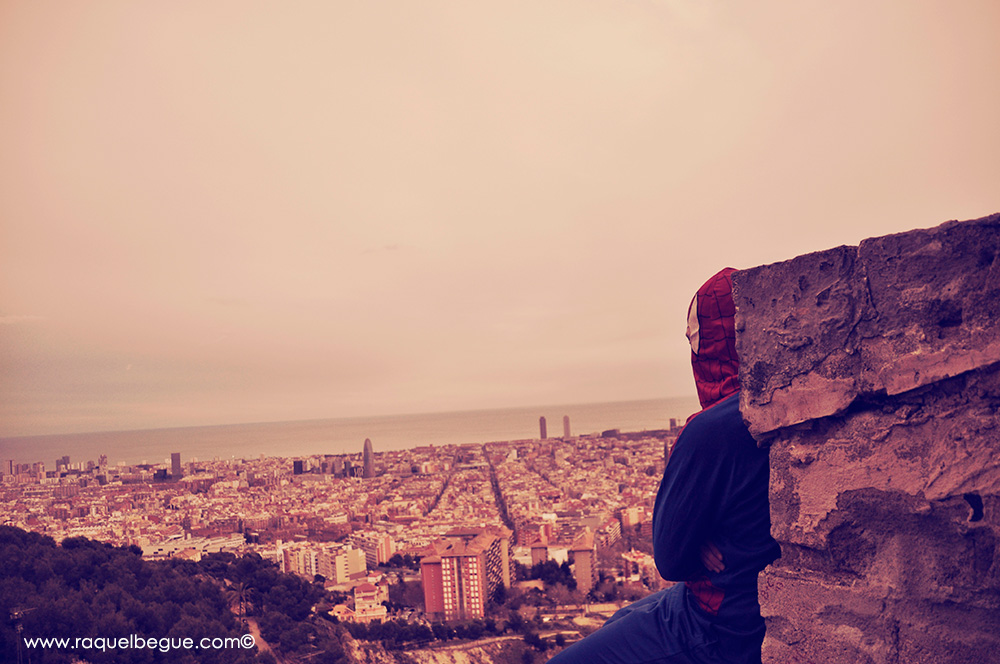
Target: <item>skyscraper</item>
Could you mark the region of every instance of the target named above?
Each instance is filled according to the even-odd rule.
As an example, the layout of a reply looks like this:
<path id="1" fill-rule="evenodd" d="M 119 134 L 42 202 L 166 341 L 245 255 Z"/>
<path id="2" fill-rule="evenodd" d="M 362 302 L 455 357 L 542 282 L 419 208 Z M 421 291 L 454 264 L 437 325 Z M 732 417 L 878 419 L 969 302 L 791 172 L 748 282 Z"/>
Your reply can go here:
<path id="1" fill-rule="evenodd" d="M 171 454 L 171 477 L 174 479 L 178 479 L 182 476 L 181 463 L 181 456 L 179 452 L 175 452 Z"/>
<path id="2" fill-rule="evenodd" d="M 546 420 L 544 416 L 539 417 L 540 439 L 546 439 L 547 437 Z"/>
<path id="3" fill-rule="evenodd" d="M 366 438 L 364 442 L 363 455 L 363 478 L 375 478 L 373 447 L 370 439 Z"/>
<path id="4" fill-rule="evenodd" d="M 563 417 L 563 438 L 571 438 L 570 427 L 570 420 L 568 414 Z"/>

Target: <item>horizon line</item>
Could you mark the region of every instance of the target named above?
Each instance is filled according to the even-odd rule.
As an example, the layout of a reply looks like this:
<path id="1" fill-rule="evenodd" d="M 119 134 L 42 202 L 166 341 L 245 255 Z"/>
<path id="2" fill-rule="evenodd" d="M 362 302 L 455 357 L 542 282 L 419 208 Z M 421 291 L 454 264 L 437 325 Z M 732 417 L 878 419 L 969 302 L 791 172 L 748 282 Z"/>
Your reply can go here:
<path id="1" fill-rule="evenodd" d="M 63 436 L 74 436 L 133 433 L 138 432 L 220 428 L 238 426 L 251 426 L 340 420 L 368 419 L 470 413 L 488 411 L 539 409 L 565 407 L 569 406 L 573 407 L 681 399 L 697 400 L 697 395 L 692 394 L 628 399 L 616 399 L 604 401 L 570 402 L 532 406 L 517 406 L 474 408 L 452 410 L 424 411 L 327 417 L 309 417 L 298 419 L 291 419 L 227 422 L 208 424 L 190 424 L 133 428 L 74 431 L 34 434 L 0 435 L 0 441 L 12 441 Z"/>

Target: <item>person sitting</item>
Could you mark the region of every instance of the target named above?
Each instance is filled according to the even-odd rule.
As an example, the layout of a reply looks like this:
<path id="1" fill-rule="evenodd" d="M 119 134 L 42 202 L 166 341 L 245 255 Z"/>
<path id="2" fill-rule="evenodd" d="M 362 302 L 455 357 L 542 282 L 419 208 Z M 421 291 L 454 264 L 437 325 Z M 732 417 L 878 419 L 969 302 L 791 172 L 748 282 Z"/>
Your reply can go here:
<path id="1" fill-rule="evenodd" d="M 702 410 L 689 418 L 671 452 L 657 495 L 653 515 L 654 561 L 664 579 L 680 582 L 617 611 L 600 629 L 551 658 L 550 664 L 728 663 L 759 664 L 765 627 L 757 597 L 757 574 L 780 556 L 780 548 L 770 534 L 768 449 L 759 449 L 744 423 L 739 410 L 739 364 L 735 346 L 735 306 L 732 295 L 731 268 L 726 268 L 709 279 L 698 291 L 689 308 L 687 336 L 692 347 L 692 365 Z"/>

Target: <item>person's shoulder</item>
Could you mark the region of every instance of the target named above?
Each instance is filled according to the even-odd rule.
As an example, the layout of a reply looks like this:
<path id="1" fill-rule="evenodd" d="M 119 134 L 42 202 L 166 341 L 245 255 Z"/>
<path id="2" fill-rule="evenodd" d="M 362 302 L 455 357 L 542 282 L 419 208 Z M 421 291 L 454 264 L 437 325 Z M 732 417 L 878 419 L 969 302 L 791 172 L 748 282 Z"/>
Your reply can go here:
<path id="1" fill-rule="evenodd" d="M 726 427 L 745 428 L 739 409 L 739 392 L 737 391 L 696 414 L 688 421 L 682 433 L 710 428 Z"/>
<path id="2" fill-rule="evenodd" d="M 739 408 L 739 391 L 697 414 L 686 424 L 677 442 L 677 446 L 694 444 L 705 451 L 718 450 L 735 445 L 742 445 L 748 440 L 752 441 L 749 431 L 741 416 Z"/>

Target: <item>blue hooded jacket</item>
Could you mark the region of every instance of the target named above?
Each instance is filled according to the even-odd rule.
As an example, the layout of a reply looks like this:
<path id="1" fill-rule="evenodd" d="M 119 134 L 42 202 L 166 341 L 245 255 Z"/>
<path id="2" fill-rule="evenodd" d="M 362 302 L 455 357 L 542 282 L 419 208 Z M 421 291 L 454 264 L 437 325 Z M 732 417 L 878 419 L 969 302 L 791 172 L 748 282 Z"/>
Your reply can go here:
<path id="1" fill-rule="evenodd" d="M 780 549 L 770 534 L 768 449 L 759 449 L 743 421 L 739 409 L 738 359 L 735 348 L 735 309 L 731 288 L 732 268 L 727 268 L 709 279 L 692 302 L 688 328 L 695 378 L 703 410 L 691 417 L 673 447 L 657 496 L 653 516 L 654 558 L 660 574 L 668 580 L 685 582 L 685 597 L 693 609 L 708 615 L 717 628 L 736 636 L 764 635 L 757 596 L 757 575 L 780 555 Z M 707 570 L 701 562 L 700 547 L 710 540 L 721 552 L 725 568 L 717 573 Z"/>

